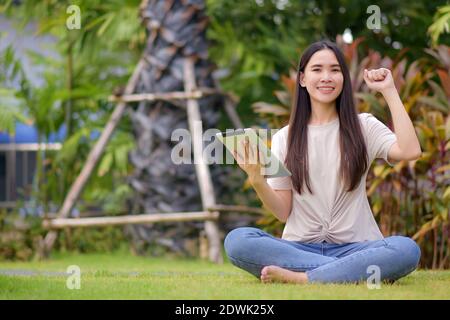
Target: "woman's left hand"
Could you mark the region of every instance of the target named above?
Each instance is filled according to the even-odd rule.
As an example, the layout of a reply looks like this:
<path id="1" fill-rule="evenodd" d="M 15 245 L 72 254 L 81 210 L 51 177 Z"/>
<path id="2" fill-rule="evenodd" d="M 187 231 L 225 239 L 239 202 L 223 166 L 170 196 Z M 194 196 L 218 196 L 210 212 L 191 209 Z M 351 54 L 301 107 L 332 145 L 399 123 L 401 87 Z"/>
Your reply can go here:
<path id="1" fill-rule="evenodd" d="M 364 79 L 367 85 L 370 89 L 375 90 L 382 93 L 387 90 L 391 89 L 395 89 L 394 81 L 390 70 L 385 68 L 381 68 L 377 69 L 370 70 L 364 69 Z"/>

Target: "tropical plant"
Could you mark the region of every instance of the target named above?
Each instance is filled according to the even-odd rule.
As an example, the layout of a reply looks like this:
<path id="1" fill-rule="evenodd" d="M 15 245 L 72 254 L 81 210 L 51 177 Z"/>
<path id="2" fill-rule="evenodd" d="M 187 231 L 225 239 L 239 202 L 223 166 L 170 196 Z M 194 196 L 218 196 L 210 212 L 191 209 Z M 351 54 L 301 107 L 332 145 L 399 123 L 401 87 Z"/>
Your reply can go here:
<path id="1" fill-rule="evenodd" d="M 325 38 L 334 39 L 348 28 L 354 39 L 364 37 L 366 47 L 393 57 L 400 48 L 409 48 L 407 54 L 410 59 L 416 60 L 426 55 L 423 50 L 428 44 L 429 39 L 425 36 L 427 29 L 432 22 L 437 7 L 446 3 L 442 0 L 422 1 L 413 2 L 406 0 L 394 1 L 346 0 L 279 1 L 258 0 L 252 1 L 230 0 L 207 0 L 207 13 L 212 25 L 207 31 L 208 38 L 213 44 L 209 50 L 212 60 L 216 62 L 219 68 L 217 75 L 223 88 L 239 97 L 238 109 L 243 122 L 253 126 L 255 119 L 249 106 L 256 101 L 263 101 L 276 104 L 276 98 L 271 92 L 280 89 L 281 76 L 289 73 L 289 69 L 296 66 L 300 48 L 305 47 L 310 43 Z M 367 22 L 372 13 L 368 12 L 369 7 L 376 5 L 380 10 L 380 30 L 368 29 Z"/>
<path id="2" fill-rule="evenodd" d="M 445 33 L 450 34 L 450 5 L 446 5 L 438 8 L 433 19 L 433 23 L 429 26 L 428 30 L 428 34 L 429 34 L 432 40 L 433 45 L 437 45 L 439 40 L 440 36 Z"/>
<path id="3" fill-rule="evenodd" d="M 56 132 L 63 126 L 67 134 L 61 152 L 49 154 L 38 151 L 38 172 L 34 185 L 35 195 L 39 204 L 44 206 L 47 213 L 51 203 L 57 206 L 61 203 L 68 187 L 78 174 L 95 139 L 104 126 L 114 106 L 108 100 L 109 95 L 126 81 L 142 49 L 145 33 L 136 17 L 139 1 L 110 1 L 106 3 L 99 1 L 82 1 L 77 4 L 81 7 L 82 21 L 81 30 L 69 30 L 66 26 L 68 4 L 57 1 L 44 2 L 24 1 L 20 5 L 8 4 L 2 7 L 6 17 L 14 17 L 14 21 L 21 21 L 22 27 L 28 24 L 35 25 L 36 37 L 45 35 L 53 38 L 52 50 L 57 57 L 43 56 L 31 51 L 27 54 L 33 65 L 40 66 L 43 71 L 40 75 L 42 84 L 36 85 L 28 80 L 28 76 L 19 63 L 13 69 L 12 58 L 14 54 L 12 49 L 5 51 L 5 63 L 10 66 L 10 74 L 3 75 L 11 80 L 14 75 L 20 78 L 21 86 L 12 88 L 1 82 L 20 103 L 17 107 L 10 103 L 2 103 L 2 107 L 10 112 L 3 113 L 2 128 L 13 128 L 16 120 L 26 120 L 36 127 L 42 142 L 44 142 L 49 133 Z M 124 212 L 125 194 L 131 196 L 131 190 L 127 186 L 126 177 L 130 168 L 127 154 L 134 146 L 134 139 L 129 133 L 131 129 L 128 121 L 124 120 L 119 127 L 103 157 L 95 175 L 85 189 L 79 209 L 85 204 L 96 202 L 105 205 L 108 212 Z"/>
<path id="4" fill-rule="evenodd" d="M 2 111 L 0 114 L 0 131 L 6 131 L 11 134 L 15 134 L 15 121 L 21 121 L 25 123 L 29 120 L 20 112 L 24 109 L 23 102 L 17 91 L 17 85 L 22 86 L 25 84 L 20 80 L 24 78 L 21 62 L 14 58 L 14 49 L 9 45 L 0 56 L 0 110 Z"/>

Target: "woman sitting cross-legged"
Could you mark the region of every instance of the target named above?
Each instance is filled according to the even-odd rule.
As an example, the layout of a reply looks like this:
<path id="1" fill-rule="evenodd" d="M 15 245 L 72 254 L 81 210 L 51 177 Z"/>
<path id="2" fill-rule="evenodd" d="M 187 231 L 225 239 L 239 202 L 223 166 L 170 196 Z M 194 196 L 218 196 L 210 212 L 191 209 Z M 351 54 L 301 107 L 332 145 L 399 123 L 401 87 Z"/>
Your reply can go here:
<path id="1" fill-rule="evenodd" d="M 392 282 L 412 272 L 417 267 L 420 257 L 420 248 L 411 238 L 400 236 L 383 237 L 375 221 L 366 195 L 366 178 L 371 163 L 377 158 L 383 158 L 391 167 L 395 161 L 419 159 L 421 149 L 412 123 L 398 95 L 389 69 L 364 70 L 363 77 L 368 87 L 381 93 L 389 106 L 396 134 L 370 113 L 357 113 L 354 103 L 350 77 L 343 55 L 334 42 L 320 41 L 309 46 L 301 57 L 298 69 L 295 99 L 288 124 L 273 135 L 271 150 L 293 174 L 288 177 L 265 178 L 261 173 L 260 153 L 247 143 L 244 147 L 245 154 L 233 153 L 239 165 L 248 175 L 249 179 L 262 202 L 278 219 L 286 224 L 281 238 L 275 237 L 257 228 L 245 227 L 234 229 L 227 235 L 224 242 L 226 253 L 233 264 L 249 272 L 264 282 L 282 282 L 305 283 L 309 282 L 336 283 L 364 281 L 377 273 L 380 281 Z"/>

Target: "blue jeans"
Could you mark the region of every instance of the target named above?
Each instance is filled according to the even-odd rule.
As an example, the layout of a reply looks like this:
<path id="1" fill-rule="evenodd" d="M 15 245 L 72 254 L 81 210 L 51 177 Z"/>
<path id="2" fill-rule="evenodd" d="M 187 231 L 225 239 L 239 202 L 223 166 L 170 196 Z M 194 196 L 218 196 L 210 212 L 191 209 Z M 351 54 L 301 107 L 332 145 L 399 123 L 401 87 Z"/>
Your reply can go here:
<path id="1" fill-rule="evenodd" d="M 275 237 L 257 228 L 249 227 L 240 227 L 229 232 L 226 237 L 224 243 L 226 253 L 231 262 L 236 266 L 245 270 L 259 278 L 263 267 L 273 265 L 297 272 L 306 272 L 309 282 L 332 283 L 358 282 L 367 280 L 378 266 L 380 281 L 393 282 L 415 270 L 420 259 L 421 252 L 419 246 L 410 238 L 402 236 L 392 236 L 379 240 L 339 244 L 325 243 L 307 243 L 296 241 L 289 241 Z"/>

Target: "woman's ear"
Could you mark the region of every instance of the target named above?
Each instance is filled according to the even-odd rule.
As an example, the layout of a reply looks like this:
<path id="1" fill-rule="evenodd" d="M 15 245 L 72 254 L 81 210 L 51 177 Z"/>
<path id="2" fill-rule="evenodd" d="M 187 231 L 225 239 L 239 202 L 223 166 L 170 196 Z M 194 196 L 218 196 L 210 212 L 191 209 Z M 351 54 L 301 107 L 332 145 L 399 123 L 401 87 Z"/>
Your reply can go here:
<path id="1" fill-rule="evenodd" d="M 300 77 L 299 82 L 302 87 L 306 87 L 306 85 L 304 81 L 304 76 L 306 75 L 302 72 L 300 72 Z"/>

